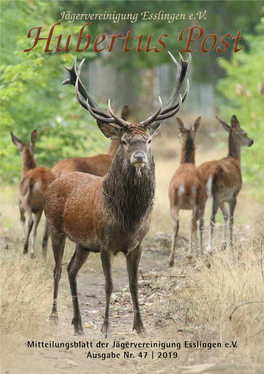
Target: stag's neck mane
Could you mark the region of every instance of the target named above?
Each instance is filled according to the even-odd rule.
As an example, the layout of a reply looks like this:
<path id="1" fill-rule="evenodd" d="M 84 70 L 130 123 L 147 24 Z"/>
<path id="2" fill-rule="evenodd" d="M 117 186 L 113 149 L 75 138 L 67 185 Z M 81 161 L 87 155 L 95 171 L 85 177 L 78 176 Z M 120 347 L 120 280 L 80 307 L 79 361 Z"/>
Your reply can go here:
<path id="1" fill-rule="evenodd" d="M 109 171 L 105 178 L 103 188 L 105 197 L 110 209 L 113 213 L 114 217 L 125 230 L 131 231 L 140 224 L 145 217 L 148 217 L 152 209 L 155 190 L 155 168 L 154 159 L 151 153 L 149 155 L 149 166 L 141 169 L 141 177 L 136 172 L 136 168 L 128 161 L 122 148 L 120 147 L 117 152 Z"/>
<path id="2" fill-rule="evenodd" d="M 23 175 L 25 175 L 28 171 L 37 167 L 36 161 L 35 161 L 33 153 L 32 155 L 29 150 L 25 150 L 22 155 L 23 169 Z"/>

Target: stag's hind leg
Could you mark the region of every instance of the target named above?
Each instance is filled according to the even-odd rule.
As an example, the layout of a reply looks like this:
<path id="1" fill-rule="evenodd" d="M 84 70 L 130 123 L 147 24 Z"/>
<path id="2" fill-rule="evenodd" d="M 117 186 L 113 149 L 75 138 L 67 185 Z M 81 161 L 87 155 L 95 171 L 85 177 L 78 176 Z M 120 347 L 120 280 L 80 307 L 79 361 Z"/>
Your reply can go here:
<path id="1" fill-rule="evenodd" d="M 29 212 L 28 227 L 26 235 L 24 244 L 23 249 L 23 254 L 26 254 L 28 252 L 29 238 L 32 230 L 33 224 L 33 220 L 32 213 L 31 211 Z"/>
<path id="2" fill-rule="evenodd" d="M 199 218 L 199 209 L 198 205 L 195 205 L 193 209 L 191 221 L 191 232 L 189 244 L 189 248 L 187 253 L 187 257 L 188 259 L 192 259 L 193 246 L 196 247 L 197 247 L 198 240 L 197 235 L 197 222 Z"/>
<path id="3" fill-rule="evenodd" d="M 46 218 L 44 232 L 43 236 L 42 245 L 42 253 L 44 258 L 48 257 L 47 256 L 47 250 L 49 235 L 49 228 L 47 219 Z"/>
<path id="4" fill-rule="evenodd" d="M 225 202 L 223 202 L 219 205 L 223 215 L 224 221 L 224 241 L 222 243 L 222 249 L 226 249 L 227 245 L 227 230 L 228 216 L 228 212 L 225 205 Z"/>
<path id="5" fill-rule="evenodd" d="M 109 338 L 110 336 L 110 322 L 109 318 L 110 304 L 111 295 L 113 291 L 112 270 L 112 257 L 113 257 L 112 253 L 107 251 L 107 250 L 102 249 L 101 252 L 101 258 L 105 279 L 105 285 L 106 303 L 105 316 L 103 324 L 101 330 L 103 339 L 104 338 Z"/>
<path id="6" fill-rule="evenodd" d="M 78 300 L 77 287 L 76 277 L 78 272 L 87 259 L 90 253 L 87 249 L 85 249 L 77 244 L 76 245 L 76 249 L 74 254 L 67 268 L 71 291 L 72 296 L 73 308 L 73 318 L 72 323 L 74 326 L 74 331 L 76 335 L 84 335 L 83 330 L 81 317 Z"/>
<path id="7" fill-rule="evenodd" d="M 20 219 L 20 221 L 22 232 L 22 240 L 24 243 L 26 235 L 26 231 L 25 227 L 26 223 L 25 210 L 21 203 L 19 202 Z"/>
<path id="8" fill-rule="evenodd" d="M 203 239 L 204 223 L 204 212 L 205 208 L 203 208 L 202 211 L 199 221 L 199 226 L 200 238 L 199 242 L 200 252 L 201 256 L 203 256 L 204 249 L 203 248 Z"/>
<path id="9" fill-rule="evenodd" d="M 173 231 L 172 244 L 170 257 L 169 261 L 169 265 L 171 268 L 174 264 L 174 260 L 176 247 L 177 238 L 179 229 L 179 210 L 175 207 L 173 207 L 172 210 L 172 216 L 174 224 L 173 227 Z"/>
<path id="10" fill-rule="evenodd" d="M 212 244 L 213 246 L 213 236 L 215 224 L 215 217 L 217 213 L 219 205 L 219 204 L 215 197 L 213 197 L 212 210 L 212 211 L 210 219 L 210 224 L 209 239 L 209 243 L 207 249 L 207 250 L 210 255 L 213 251 Z"/>
<path id="11" fill-rule="evenodd" d="M 140 244 L 139 246 L 134 249 L 133 251 L 129 252 L 126 258 L 128 275 L 129 277 L 129 284 L 133 305 L 134 318 L 133 325 L 133 330 L 135 329 L 138 334 L 142 333 L 144 330 L 143 322 L 142 322 L 140 310 L 138 300 L 138 268 L 141 256 L 142 249 Z"/>
<path id="12" fill-rule="evenodd" d="M 51 231 L 51 240 L 55 263 L 54 272 L 54 287 L 53 300 L 52 311 L 50 316 L 50 320 L 57 321 L 58 317 L 57 312 L 57 299 L 58 295 L 59 283 L 61 277 L 62 267 L 61 269 L 63 255 L 65 246 L 66 235 L 64 234 L 57 233 L 56 231 Z"/>
<path id="13" fill-rule="evenodd" d="M 42 215 L 43 210 L 41 210 L 37 212 L 34 214 L 33 228 L 31 236 L 31 242 L 32 244 L 30 254 L 31 258 L 34 258 L 35 256 L 35 245 L 37 233 L 37 229 Z"/>

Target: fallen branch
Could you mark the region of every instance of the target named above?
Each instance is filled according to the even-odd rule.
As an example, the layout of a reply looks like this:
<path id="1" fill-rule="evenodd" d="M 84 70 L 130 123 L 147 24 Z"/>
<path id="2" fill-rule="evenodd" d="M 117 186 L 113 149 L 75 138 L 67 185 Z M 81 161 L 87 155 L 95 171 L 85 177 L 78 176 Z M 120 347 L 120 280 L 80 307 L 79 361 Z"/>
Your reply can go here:
<path id="1" fill-rule="evenodd" d="M 255 301 L 251 302 L 246 302 L 241 304 L 234 308 L 232 312 L 229 317 L 230 322 L 231 321 L 234 313 L 235 313 L 236 310 L 243 306 L 251 304 L 255 304 L 264 303 L 264 301 Z"/>

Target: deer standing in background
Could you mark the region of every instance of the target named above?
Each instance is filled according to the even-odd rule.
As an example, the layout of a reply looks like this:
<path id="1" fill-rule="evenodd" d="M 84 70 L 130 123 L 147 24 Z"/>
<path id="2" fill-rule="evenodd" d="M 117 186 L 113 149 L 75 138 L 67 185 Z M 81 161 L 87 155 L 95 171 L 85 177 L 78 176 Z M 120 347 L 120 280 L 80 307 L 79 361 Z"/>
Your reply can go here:
<path id="1" fill-rule="evenodd" d="M 31 238 L 32 246 L 30 251 L 32 259 L 35 255 L 35 242 L 37 233 L 37 229 L 41 218 L 44 206 L 44 194 L 50 183 L 54 181 L 55 178 L 51 170 L 45 167 L 37 167 L 34 157 L 34 150 L 37 137 L 37 132 L 35 129 L 31 135 L 30 143 L 26 144 L 19 139 L 11 132 L 11 138 L 14 145 L 18 148 L 22 158 L 23 164 L 23 171 L 22 175 L 23 177 L 19 185 L 19 201 L 20 219 L 24 244 L 23 252 L 25 255 L 28 251 L 29 238 L 31 233 Z M 43 254 L 46 258 L 47 247 L 49 234 L 47 225 L 46 223 L 42 245 Z M 28 228 L 26 229 L 26 212 L 28 215 Z"/>
<path id="2" fill-rule="evenodd" d="M 54 275 L 54 296 L 51 319 L 57 320 L 57 300 L 62 261 L 66 237 L 76 243 L 75 252 L 67 268 L 72 296 L 73 308 L 73 322 L 75 334 L 83 334 L 82 324 L 78 301 L 76 278 L 78 272 L 91 252 L 100 253 L 105 279 L 106 305 L 105 316 L 101 331 L 104 337 L 108 337 L 110 332 L 110 323 L 109 318 L 110 300 L 113 289 L 112 274 L 112 257 L 121 251 L 126 257 L 130 290 L 133 304 L 134 318 L 133 329 L 140 333 L 144 330 L 138 302 L 138 267 L 142 250 L 141 243 L 149 228 L 155 190 L 155 167 L 150 145 L 152 137 L 156 135 L 163 121 L 175 115 L 188 94 L 189 84 L 183 98 L 179 93 L 187 71 L 190 60 L 184 61 L 181 56 L 181 65 L 170 55 L 177 68 L 176 85 L 167 104 L 162 108 L 161 103 L 159 108 L 151 117 L 140 123 L 130 123 L 116 116 L 111 108 L 109 99 L 108 106 L 109 114 L 103 111 L 90 96 L 79 79 L 80 69 L 76 73 L 75 62 L 69 72 L 74 75 L 76 95 L 79 102 L 97 121 L 98 126 L 105 136 L 118 141 L 120 145 L 109 170 L 107 174 L 102 178 L 83 173 L 74 172 L 57 179 L 48 189 L 45 195 L 45 213 L 48 220 L 55 262 Z"/>
<path id="3" fill-rule="evenodd" d="M 225 226 L 223 248 L 226 248 L 227 244 L 227 229 L 228 217 L 229 215 L 230 247 L 233 247 L 233 231 L 234 213 L 237 202 L 237 196 L 241 189 L 242 185 L 241 164 L 240 165 L 241 155 L 241 146 L 252 146 L 253 142 L 247 135 L 247 134 L 241 127 L 235 115 L 233 115 L 231 119 L 231 127 L 226 123 L 217 117 L 217 119 L 229 135 L 228 140 L 228 156 L 220 160 L 206 162 L 199 166 L 199 171 L 205 184 L 210 180 L 212 199 L 212 211 L 210 221 L 210 229 L 209 244 L 207 249 L 209 253 L 213 252 L 212 244 L 213 240 L 213 234 L 215 223 L 215 217 L 219 208 L 219 206 L 223 214 Z M 225 203 L 229 203 L 229 214 L 226 208 Z"/>
<path id="4" fill-rule="evenodd" d="M 195 165 L 195 137 L 200 124 L 201 116 L 195 121 L 192 129 L 187 130 L 180 118 L 177 118 L 177 123 L 179 131 L 179 137 L 182 145 L 181 154 L 181 164 L 173 176 L 170 183 L 169 192 L 170 207 L 171 213 L 174 223 L 174 228 L 171 252 L 169 263 L 169 267 L 174 265 L 174 258 L 179 227 L 179 212 L 181 209 L 186 210 L 192 210 L 191 227 L 191 232 L 187 257 L 191 260 L 192 254 L 193 243 L 197 244 L 197 221 L 199 221 L 200 237 L 200 247 L 201 255 L 203 252 L 203 245 L 202 240 L 204 220 L 204 213 L 207 196 L 206 191 L 206 187 L 201 178 L 198 169 Z"/>
<path id="5" fill-rule="evenodd" d="M 56 178 L 68 174 L 68 173 L 77 171 L 79 172 L 83 172 L 99 176 L 104 176 L 109 169 L 116 152 L 119 146 L 119 140 L 112 140 L 108 153 L 109 154 L 101 154 L 91 157 L 85 157 L 67 158 L 60 161 L 51 169 Z M 126 104 L 122 110 L 121 115 L 121 119 L 127 121 L 129 114 L 129 108 Z M 75 81 L 71 80 L 66 80 L 63 84 L 71 84 L 75 85 Z"/>

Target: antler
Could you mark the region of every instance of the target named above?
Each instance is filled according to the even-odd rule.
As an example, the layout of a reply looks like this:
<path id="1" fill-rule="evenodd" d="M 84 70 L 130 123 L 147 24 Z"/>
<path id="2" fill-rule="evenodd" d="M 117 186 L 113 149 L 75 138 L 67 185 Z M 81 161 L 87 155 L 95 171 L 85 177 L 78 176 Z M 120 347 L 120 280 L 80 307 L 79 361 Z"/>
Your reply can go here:
<path id="1" fill-rule="evenodd" d="M 148 126 L 151 126 L 152 129 L 157 129 L 161 125 L 164 120 L 173 116 L 178 112 L 182 104 L 186 99 L 188 95 L 189 91 L 189 81 L 187 78 L 187 86 L 183 97 L 179 94 L 180 90 L 185 78 L 189 65 L 191 61 L 191 56 L 189 53 L 189 58 L 186 62 L 180 53 L 179 53 L 181 65 L 177 62 L 173 55 L 169 52 L 168 52 L 174 64 L 176 65 L 177 69 L 175 85 L 172 93 L 168 101 L 165 106 L 161 109 L 159 113 L 152 121 L 148 122 Z M 144 124 L 145 121 L 141 123 Z"/>
<path id="2" fill-rule="evenodd" d="M 188 96 L 189 90 L 189 81 L 187 78 L 187 86 L 183 97 L 179 93 L 187 72 L 191 60 L 191 56 L 189 53 L 189 58 L 186 62 L 179 52 L 181 66 L 176 60 L 172 54 L 168 52 L 173 62 L 177 66 L 176 81 L 173 91 L 166 105 L 162 109 L 162 102 L 159 96 L 160 108 L 151 116 L 140 123 L 146 127 L 151 127 L 152 130 L 156 130 L 161 125 L 164 120 L 173 116 L 178 112 L 182 104 Z M 70 73 L 70 78 L 64 81 L 63 80 L 63 85 L 72 84 L 75 88 L 77 98 L 82 107 L 89 111 L 92 116 L 100 123 L 107 123 L 109 124 L 114 123 L 118 125 L 122 128 L 126 128 L 130 127 L 131 123 L 120 118 L 114 113 L 111 107 L 109 98 L 108 104 L 108 108 L 110 115 L 104 112 L 98 105 L 86 90 L 80 79 L 81 70 L 85 59 L 82 60 L 77 71 L 76 70 L 76 59 L 75 59 L 71 68 L 65 67 L 65 69 Z M 80 94 L 82 95 L 83 99 L 81 98 Z"/>
<path id="3" fill-rule="evenodd" d="M 84 86 L 80 79 L 81 70 L 85 59 L 82 60 L 79 66 L 78 71 L 76 69 L 76 60 L 75 58 L 73 64 L 71 68 L 65 66 L 65 69 L 70 73 L 70 78 L 66 80 L 61 84 L 65 85 L 70 84 L 75 86 L 75 90 L 77 99 L 81 106 L 85 109 L 89 111 L 90 113 L 97 121 L 107 123 L 115 123 L 122 127 L 129 127 L 130 123 L 120 118 L 114 114 L 109 103 L 108 108 L 110 107 L 109 111 L 111 116 L 103 111 L 94 100 L 87 91 Z M 81 94 L 84 100 L 83 101 L 80 95 Z"/>

